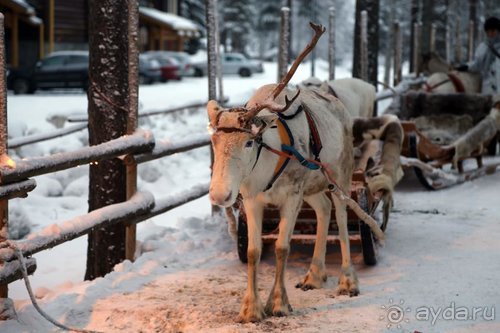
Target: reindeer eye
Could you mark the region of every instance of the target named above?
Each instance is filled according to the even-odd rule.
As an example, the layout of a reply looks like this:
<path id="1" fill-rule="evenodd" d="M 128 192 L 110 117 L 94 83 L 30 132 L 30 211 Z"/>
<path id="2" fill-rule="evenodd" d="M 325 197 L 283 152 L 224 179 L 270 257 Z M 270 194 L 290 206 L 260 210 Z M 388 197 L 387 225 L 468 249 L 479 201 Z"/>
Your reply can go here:
<path id="1" fill-rule="evenodd" d="M 245 143 L 245 148 L 251 148 L 253 145 L 253 140 L 250 140 Z"/>

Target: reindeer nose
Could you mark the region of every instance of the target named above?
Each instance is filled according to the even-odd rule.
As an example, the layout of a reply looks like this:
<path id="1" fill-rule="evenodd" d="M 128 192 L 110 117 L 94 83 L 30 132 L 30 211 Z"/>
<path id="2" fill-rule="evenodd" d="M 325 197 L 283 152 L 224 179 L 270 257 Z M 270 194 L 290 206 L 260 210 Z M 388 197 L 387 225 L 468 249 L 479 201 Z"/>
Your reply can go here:
<path id="1" fill-rule="evenodd" d="M 222 197 L 218 195 L 220 193 L 215 193 L 212 191 L 210 191 L 210 193 L 209 198 L 212 204 L 220 206 L 224 206 L 231 200 L 232 196 L 232 191 L 229 191 L 228 195 L 224 198 L 222 200 Z"/>

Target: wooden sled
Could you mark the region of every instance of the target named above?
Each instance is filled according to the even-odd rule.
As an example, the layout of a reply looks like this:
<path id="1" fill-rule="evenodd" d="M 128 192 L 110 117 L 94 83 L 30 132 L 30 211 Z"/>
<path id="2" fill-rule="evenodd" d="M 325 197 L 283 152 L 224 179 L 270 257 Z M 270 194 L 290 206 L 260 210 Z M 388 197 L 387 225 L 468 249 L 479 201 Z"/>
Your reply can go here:
<path id="1" fill-rule="evenodd" d="M 369 226 L 362 221 L 352 210 L 348 209 L 348 227 L 350 242 L 358 244 L 361 244 L 363 258 L 366 265 L 375 265 L 377 261 L 377 248 L 376 241 Z M 317 222 L 314 210 L 306 203 L 304 202 L 297 219 L 291 242 L 303 244 L 314 244 L 316 237 L 316 226 Z M 375 212 L 380 200 L 380 195 L 370 193 L 363 172 L 358 171 L 353 174 L 351 186 L 351 198 L 357 202 L 363 210 L 371 216 L 375 218 Z M 264 211 L 262 231 L 262 239 L 264 244 L 274 244 L 278 236 L 279 216 L 279 211 L 276 207 L 268 206 Z M 240 202 L 239 207 L 237 235 L 237 241 L 238 255 L 241 261 L 247 263 L 248 231 L 246 217 L 242 204 Z M 327 238 L 327 243 L 335 243 L 339 241 L 337 224 L 335 222 L 335 209 L 332 203 L 331 221 Z M 376 221 L 381 225 L 377 218 Z"/>
<path id="2" fill-rule="evenodd" d="M 499 137 L 496 129 L 492 132 L 489 116 L 493 106 L 491 96 L 456 94 L 433 94 L 412 92 L 401 96 L 401 110 L 398 115 L 405 133 L 402 154 L 402 165 L 413 168 L 417 178 L 424 187 L 431 190 L 435 190 L 451 186 L 495 172 L 500 163 L 484 164 L 483 157 L 486 153 L 495 156 Z M 450 118 L 449 122 L 453 122 L 453 116 L 467 115 L 472 120 L 472 127 L 455 140 L 453 144 L 441 144 L 434 142 L 418 129 L 414 119 L 420 116 L 435 116 L 437 115 Z M 464 156 L 457 151 L 459 147 L 458 142 L 477 138 L 478 145 Z M 465 170 L 464 166 L 465 160 L 475 160 L 476 168 Z"/>

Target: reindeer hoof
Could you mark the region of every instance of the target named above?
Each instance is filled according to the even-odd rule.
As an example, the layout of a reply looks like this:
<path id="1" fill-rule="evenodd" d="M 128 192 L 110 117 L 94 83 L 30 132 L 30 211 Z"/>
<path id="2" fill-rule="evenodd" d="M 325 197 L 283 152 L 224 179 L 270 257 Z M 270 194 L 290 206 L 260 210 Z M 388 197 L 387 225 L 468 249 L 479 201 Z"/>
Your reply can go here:
<path id="1" fill-rule="evenodd" d="M 273 316 L 280 317 L 288 316 L 289 315 L 293 312 L 293 307 L 289 304 L 283 305 L 279 307 L 274 305 L 274 309 L 271 303 L 266 306 L 266 314 Z"/>
<path id="2" fill-rule="evenodd" d="M 338 285 L 335 291 L 336 295 L 348 295 L 351 297 L 360 295 L 359 294 L 358 280 L 355 272 L 351 267 L 346 268 L 342 270 L 341 275 L 340 273 Z"/>
<path id="3" fill-rule="evenodd" d="M 299 282 L 296 286 L 296 288 L 300 288 L 304 291 L 315 289 L 319 289 L 322 288 L 324 282 L 326 282 L 327 278 L 327 277 L 326 273 L 317 273 L 312 270 L 309 270 L 303 281 L 304 282 Z"/>
<path id="4" fill-rule="evenodd" d="M 236 322 L 242 323 L 255 322 L 259 322 L 265 318 L 265 313 L 262 304 L 258 301 L 253 303 L 246 300 L 244 300 L 238 317 Z"/>

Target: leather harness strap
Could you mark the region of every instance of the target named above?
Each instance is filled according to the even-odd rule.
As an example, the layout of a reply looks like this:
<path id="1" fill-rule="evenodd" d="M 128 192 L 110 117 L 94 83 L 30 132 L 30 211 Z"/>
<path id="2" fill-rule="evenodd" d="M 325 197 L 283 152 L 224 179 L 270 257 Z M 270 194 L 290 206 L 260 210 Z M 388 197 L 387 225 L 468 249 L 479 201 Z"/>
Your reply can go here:
<path id="1" fill-rule="evenodd" d="M 455 74 L 450 72 L 449 74 L 448 72 L 448 76 L 450 79 L 455 88 L 456 92 L 460 93 L 464 93 L 465 91 L 465 87 L 461 79 Z"/>
<path id="2" fill-rule="evenodd" d="M 281 142 L 282 154 L 279 154 L 279 159 L 274 171 L 273 176 L 264 191 L 269 190 L 285 169 L 291 158 L 298 160 L 302 165 L 310 169 L 315 170 L 320 167 L 316 164 L 310 163 L 310 161 L 302 156 L 296 149 L 294 146 L 294 138 L 292 133 L 286 122 L 286 120 L 292 119 L 303 111 L 304 111 L 310 131 L 311 147 L 315 161 L 320 161 L 319 156 L 322 149 L 322 144 L 318 130 L 314 120 L 309 110 L 301 104 L 298 109 L 291 115 L 278 114 L 278 120 L 276 121 L 276 125 Z M 270 151 L 274 152 L 275 150 L 260 140 L 260 145 Z"/>

